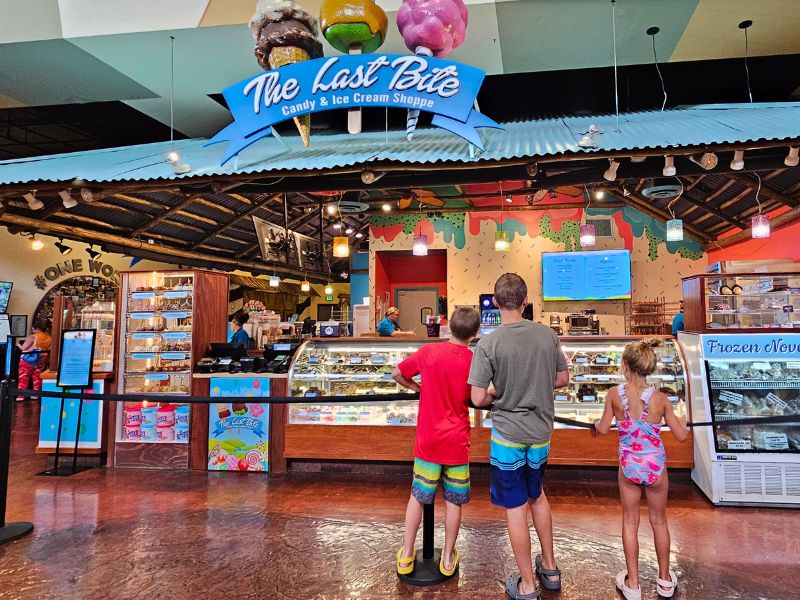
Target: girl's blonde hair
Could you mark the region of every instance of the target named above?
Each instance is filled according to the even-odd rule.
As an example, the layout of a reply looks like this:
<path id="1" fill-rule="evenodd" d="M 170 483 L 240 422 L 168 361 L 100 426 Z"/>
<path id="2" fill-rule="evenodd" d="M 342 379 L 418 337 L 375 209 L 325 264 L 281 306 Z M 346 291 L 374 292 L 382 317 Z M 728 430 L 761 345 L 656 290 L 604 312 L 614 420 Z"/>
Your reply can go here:
<path id="1" fill-rule="evenodd" d="M 656 370 L 657 364 L 657 357 L 653 348 L 661 347 L 664 343 L 659 339 L 647 339 L 628 344 L 625 348 L 622 357 L 623 362 L 631 372 L 643 377 L 649 376 Z"/>

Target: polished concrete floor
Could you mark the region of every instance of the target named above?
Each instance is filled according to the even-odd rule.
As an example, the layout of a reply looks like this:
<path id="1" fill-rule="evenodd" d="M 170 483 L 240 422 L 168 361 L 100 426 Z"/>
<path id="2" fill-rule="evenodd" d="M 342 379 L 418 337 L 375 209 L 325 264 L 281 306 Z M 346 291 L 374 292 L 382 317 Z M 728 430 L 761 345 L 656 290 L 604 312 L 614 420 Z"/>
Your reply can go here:
<path id="1" fill-rule="evenodd" d="M 34 454 L 39 412 L 33 403 L 16 406 L 9 494 L 9 521 L 27 520 L 35 522 L 34 534 L 0 548 L 0 599 L 91 599 L 274 598 L 361 599 L 407 597 L 430 598 L 504 598 L 500 582 L 514 567 L 502 512 L 489 504 L 486 481 L 475 482 L 472 501 L 464 511 L 461 576 L 440 587 L 413 589 L 398 582 L 392 561 L 400 540 L 408 483 L 405 477 L 363 478 L 342 475 L 296 474 L 268 481 L 260 474 L 115 471 L 97 469 L 66 478 L 37 477 L 45 462 Z M 670 513 L 675 567 L 681 582 L 677 599 L 800 599 L 800 512 L 782 509 L 714 508 L 684 479 L 672 487 Z M 624 566 L 620 537 L 621 523 L 616 488 L 612 482 L 577 480 L 552 480 L 545 486 L 553 505 L 558 559 L 565 576 L 561 594 L 545 593 L 544 599 L 616 599 L 612 576 Z M 655 558 L 645 517 L 640 537 L 644 598 L 655 598 Z"/>

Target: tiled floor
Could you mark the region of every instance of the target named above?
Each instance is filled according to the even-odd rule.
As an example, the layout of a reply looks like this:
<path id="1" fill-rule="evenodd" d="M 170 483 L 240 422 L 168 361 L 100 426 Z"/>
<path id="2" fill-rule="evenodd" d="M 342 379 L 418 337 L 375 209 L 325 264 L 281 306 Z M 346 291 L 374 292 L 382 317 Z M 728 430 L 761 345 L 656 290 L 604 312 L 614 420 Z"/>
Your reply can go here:
<path id="1" fill-rule="evenodd" d="M 502 512 L 489 504 L 486 481 L 475 482 L 472 502 L 464 510 L 461 577 L 437 588 L 409 588 L 398 582 L 393 570 L 393 556 L 401 538 L 403 513 L 408 491 L 407 478 L 301 474 L 268 480 L 259 474 L 114 471 L 97 469 L 66 478 L 44 478 L 33 475 L 45 465 L 33 452 L 39 415 L 34 404 L 17 405 L 11 469 L 8 521 L 31 520 L 37 527 L 32 535 L 0 548 L 0 598 L 75 599 L 287 598 L 354 599 L 406 597 L 433 598 L 503 598 L 500 582 L 514 567 Z M 800 598 L 800 512 L 781 509 L 713 508 L 683 476 L 673 487 L 670 510 L 675 568 L 682 582 L 677 598 L 713 599 Z M 546 485 L 554 510 L 558 558 L 565 575 L 563 592 L 543 596 L 567 600 L 616 598 L 612 577 L 623 565 L 620 511 L 613 482 L 552 480 Z M 645 598 L 656 598 L 654 585 L 655 563 L 651 537 L 644 519 L 641 536 Z"/>

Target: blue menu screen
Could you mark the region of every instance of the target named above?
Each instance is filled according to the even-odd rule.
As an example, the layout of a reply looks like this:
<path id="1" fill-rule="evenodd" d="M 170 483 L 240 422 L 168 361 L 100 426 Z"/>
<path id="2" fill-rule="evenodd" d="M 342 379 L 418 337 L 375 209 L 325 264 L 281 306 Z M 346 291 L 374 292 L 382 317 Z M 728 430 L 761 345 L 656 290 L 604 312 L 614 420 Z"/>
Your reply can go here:
<path id="1" fill-rule="evenodd" d="M 544 301 L 593 300 L 614 300 L 631 298 L 631 277 L 630 254 L 629 250 L 611 250 L 605 251 L 549 253 L 542 253 L 542 276 Z"/>

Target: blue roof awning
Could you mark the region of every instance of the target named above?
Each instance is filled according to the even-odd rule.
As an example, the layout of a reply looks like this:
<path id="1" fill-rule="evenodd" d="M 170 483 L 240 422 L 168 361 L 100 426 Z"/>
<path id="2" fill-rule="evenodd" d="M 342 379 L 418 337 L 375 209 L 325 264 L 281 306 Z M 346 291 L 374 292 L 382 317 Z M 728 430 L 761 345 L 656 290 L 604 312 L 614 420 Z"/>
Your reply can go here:
<path id="1" fill-rule="evenodd" d="M 299 137 L 266 138 L 254 144 L 224 166 L 220 166 L 224 144 L 205 147 L 206 139 L 179 140 L 173 144 L 192 171 L 177 176 L 165 159 L 171 143 L 166 142 L 14 160 L 0 162 L 0 185 L 27 184 L 81 180 L 100 183 L 184 179 L 198 177 L 296 172 L 296 175 L 362 167 L 371 163 L 396 163 L 410 166 L 443 163 L 474 163 L 597 153 L 633 153 L 638 151 L 688 147 L 800 140 L 800 102 L 741 104 L 705 105 L 621 114 L 618 123 L 615 115 L 550 118 L 504 123 L 505 130 L 481 130 L 486 149 L 470 157 L 468 142 L 439 128 L 418 129 L 412 142 L 405 141 L 405 131 L 365 132 L 355 136 L 337 133 L 313 133 L 310 148 L 303 147 Z M 596 148 L 582 148 L 577 143 L 592 124 L 599 129 Z"/>

